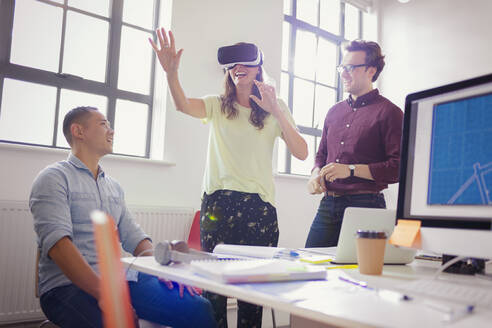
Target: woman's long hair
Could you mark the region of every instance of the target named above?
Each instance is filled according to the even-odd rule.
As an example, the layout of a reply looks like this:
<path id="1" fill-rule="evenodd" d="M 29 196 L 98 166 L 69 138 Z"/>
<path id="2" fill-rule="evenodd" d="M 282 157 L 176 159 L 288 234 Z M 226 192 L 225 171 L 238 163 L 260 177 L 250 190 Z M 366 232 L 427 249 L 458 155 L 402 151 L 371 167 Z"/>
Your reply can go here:
<path id="1" fill-rule="evenodd" d="M 226 115 L 228 119 L 235 119 L 238 115 L 238 111 L 236 107 L 235 109 L 234 103 L 236 100 L 236 87 L 228 71 L 226 71 L 224 83 L 225 90 L 223 95 L 221 95 L 222 104 L 221 105 L 221 109 L 222 113 Z M 249 122 L 259 130 L 261 130 L 264 126 L 264 120 L 269 114 L 251 99 L 249 101 L 251 107 L 251 111 L 249 119 Z M 256 76 L 256 80 L 263 82 L 263 71 L 261 65 L 258 72 Z M 259 91 L 257 86 L 254 83 L 252 89 L 252 94 L 261 99 Z"/>

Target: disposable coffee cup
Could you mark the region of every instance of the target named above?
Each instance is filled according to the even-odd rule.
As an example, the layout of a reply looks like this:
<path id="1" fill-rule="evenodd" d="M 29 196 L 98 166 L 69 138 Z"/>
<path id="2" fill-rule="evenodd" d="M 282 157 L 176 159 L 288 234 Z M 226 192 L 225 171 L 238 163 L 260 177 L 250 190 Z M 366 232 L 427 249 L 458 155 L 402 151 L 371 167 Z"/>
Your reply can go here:
<path id="1" fill-rule="evenodd" d="M 382 272 L 384 262 L 384 258 L 387 235 L 384 231 L 358 230 L 356 234 L 357 252 L 357 258 L 360 274 L 376 275 L 380 275 Z"/>

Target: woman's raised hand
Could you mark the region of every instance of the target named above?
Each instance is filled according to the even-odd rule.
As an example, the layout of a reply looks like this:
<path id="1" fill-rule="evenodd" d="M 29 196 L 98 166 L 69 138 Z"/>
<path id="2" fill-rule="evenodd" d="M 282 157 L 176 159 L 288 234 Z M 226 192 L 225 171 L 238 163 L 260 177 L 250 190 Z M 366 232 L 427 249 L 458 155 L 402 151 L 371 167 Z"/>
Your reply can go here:
<path id="1" fill-rule="evenodd" d="M 183 48 L 176 52 L 175 44 L 175 40 L 172 32 L 169 30 L 169 38 L 167 37 L 166 32 L 164 28 L 160 28 L 156 30 L 156 32 L 159 42 L 159 46 L 149 37 L 149 41 L 153 49 L 157 56 L 162 67 L 167 74 L 171 74 L 177 72 L 180 61 L 181 56 L 183 52 Z"/>
<path id="2" fill-rule="evenodd" d="M 274 87 L 266 84 L 262 82 L 255 80 L 254 82 L 258 88 L 260 95 L 261 99 L 260 99 L 254 95 L 250 95 L 250 98 L 260 106 L 261 108 L 275 116 L 279 115 L 281 113 L 281 109 L 278 105 L 275 89 Z"/>

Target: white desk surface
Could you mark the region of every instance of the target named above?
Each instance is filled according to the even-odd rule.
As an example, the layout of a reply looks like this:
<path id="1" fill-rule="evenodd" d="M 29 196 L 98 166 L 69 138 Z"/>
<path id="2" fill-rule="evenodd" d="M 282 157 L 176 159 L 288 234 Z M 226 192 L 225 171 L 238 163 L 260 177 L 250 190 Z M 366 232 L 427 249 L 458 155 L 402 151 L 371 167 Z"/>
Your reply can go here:
<path id="1" fill-rule="evenodd" d="M 215 293 L 276 309 L 313 320 L 333 325 L 345 327 L 477 327 L 492 327 L 492 311 L 476 308 L 474 313 L 452 323 L 442 322 L 443 314 L 424 305 L 418 298 L 410 301 L 392 302 L 381 298 L 374 292 L 340 281 L 337 276 L 346 274 L 355 279 L 368 282 L 370 286 L 389 289 L 394 285 L 418 278 L 428 277 L 434 273 L 439 265 L 438 262 L 417 260 L 408 265 L 386 265 L 381 276 L 360 275 L 357 269 L 329 269 L 327 280 L 313 281 L 301 281 L 231 285 L 218 282 L 196 275 L 190 270 L 189 265 L 183 263 L 170 266 L 163 266 L 157 263 L 153 257 L 142 257 L 135 259 L 131 257 L 121 259 L 127 268 L 133 261 L 132 269 L 185 284 L 202 288 Z M 449 275 L 449 279 L 454 279 L 458 282 L 477 278 L 460 275 Z M 484 282 L 490 288 L 491 282 Z"/>

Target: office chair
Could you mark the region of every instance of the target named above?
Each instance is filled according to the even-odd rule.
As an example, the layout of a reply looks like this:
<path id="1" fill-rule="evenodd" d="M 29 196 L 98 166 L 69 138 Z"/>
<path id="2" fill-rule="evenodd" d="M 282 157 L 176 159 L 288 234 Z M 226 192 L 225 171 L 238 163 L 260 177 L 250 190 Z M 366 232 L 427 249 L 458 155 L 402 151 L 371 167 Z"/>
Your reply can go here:
<path id="1" fill-rule="evenodd" d="M 190 249 L 191 248 L 201 251 L 200 234 L 200 212 L 198 209 L 195 214 L 192 223 L 190 230 L 190 231 L 187 242 Z"/>
<path id="2" fill-rule="evenodd" d="M 40 252 L 39 247 L 37 250 L 35 264 L 35 274 L 34 272 L 35 278 L 35 297 L 39 299 L 40 296 L 39 293 L 38 287 L 39 283 L 38 270 L 39 264 Z M 39 328 L 59 328 L 58 326 L 54 324 L 49 320 L 44 320 L 44 321 L 40 323 Z"/>

